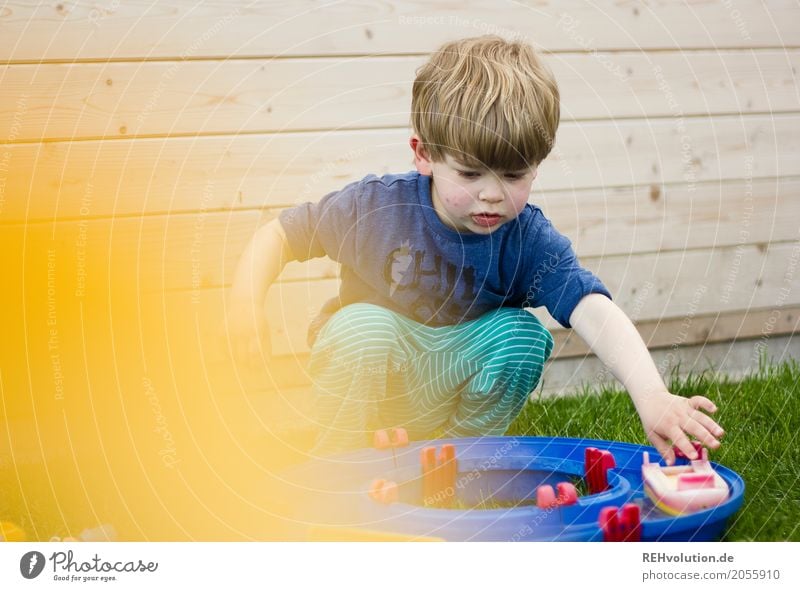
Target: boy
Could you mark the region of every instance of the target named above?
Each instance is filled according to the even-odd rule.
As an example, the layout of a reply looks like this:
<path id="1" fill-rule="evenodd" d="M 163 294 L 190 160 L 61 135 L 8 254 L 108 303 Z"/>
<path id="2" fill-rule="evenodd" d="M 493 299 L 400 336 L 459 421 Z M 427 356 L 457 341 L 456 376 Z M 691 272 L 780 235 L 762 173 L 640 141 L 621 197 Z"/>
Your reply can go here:
<path id="1" fill-rule="evenodd" d="M 368 445 L 373 430 L 395 426 L 407 427 L 411 438 L 424 438 L 435 432 L 456 436 L 502 435 L 535 388 L 554 343 L 551 335 L 525 307 L 545 306 L 558 323 L 575 329 L 629 391 L 649 439 L 669 463 L 674 462 L 673 444 L 691 458 L 697 457 L 688 435 L 715 449 L 724 431 L 703 411 L 716 412 L 713 402 L 699 395 L 686 399 L 668 392 L 638 332 L 597 277 L 580 266 L 568 241 L 528 199 L 538 165 L 550 152 L 559 120 L 559 94 L 554 78 L 528 45 L 487 36 L 446 43 L 418 72 L 413 87 L 411 145 L 416 171 L 405 174 L 367 177 L 313 203 L 293 207 L 257 231 L 239 263 L 231 292 L 229 324 L 239 358 L 260 358 L 267 331 L 262 308 L 267 289 L 287 262 L 327 255 L 342 264 L 340 297 L 328 302 L 309 330 L 310 370 L 317 396 L 317 420 L 321 432 L 313 453 L 329 453 Z"/>

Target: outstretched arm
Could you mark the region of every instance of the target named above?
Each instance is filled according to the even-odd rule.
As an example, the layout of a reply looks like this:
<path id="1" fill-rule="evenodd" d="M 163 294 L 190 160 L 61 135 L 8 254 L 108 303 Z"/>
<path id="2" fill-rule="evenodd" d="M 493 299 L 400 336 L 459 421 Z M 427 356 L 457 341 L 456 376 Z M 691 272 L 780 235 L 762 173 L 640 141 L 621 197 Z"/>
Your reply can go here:
<path id="1" fill-rule="evenodd" d="M 718 440 L 724 433 L 721 427 L 703 411 L 712 413 L 717 410 L 715 403 L 703 396 L 695 396 L 687 399 L 670 393 L 662 380 L 646 346 L 632 322 L 616 304 L 602 294 L 589 294 L 580 300 L 570 317 L 570 324 L 602 362 L 607 366 L 628 391 L 640 417 L 646 434 L 668 464 L 672 464 L 674 460 L 673 444 L 691 459 L 696 459 L 697 455 L 689 440 L 689 435 L 694 437 L 707 447 L 716 448 L 720 445 Z"/>

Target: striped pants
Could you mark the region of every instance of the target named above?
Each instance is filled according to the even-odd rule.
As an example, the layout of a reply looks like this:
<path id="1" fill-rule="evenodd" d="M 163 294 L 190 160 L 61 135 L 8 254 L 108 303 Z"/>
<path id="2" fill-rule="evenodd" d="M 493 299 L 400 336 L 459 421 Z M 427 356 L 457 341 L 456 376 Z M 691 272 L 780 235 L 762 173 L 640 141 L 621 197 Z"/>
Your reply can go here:
<path id="1" fill-rule="evenodd" d="M 533 315 L 520 308 L 499 308 L 476 319 L 452 326 L 428 327 L 380 306 L 360 303 L 346 306 L 333 315 L 322 328 L 312 348 L 309 366 L 316 396 L 315 418 L 320 434 L 312 454 L 323 455 L 371 445 L 372 433 L 378 429 L 400 426 L 406 428 L 411 439 L 427 438 L 435 433 L 453 436 L 503 435 L 539 381 L 545 363 L 553 348 L 552 335 Z"/>

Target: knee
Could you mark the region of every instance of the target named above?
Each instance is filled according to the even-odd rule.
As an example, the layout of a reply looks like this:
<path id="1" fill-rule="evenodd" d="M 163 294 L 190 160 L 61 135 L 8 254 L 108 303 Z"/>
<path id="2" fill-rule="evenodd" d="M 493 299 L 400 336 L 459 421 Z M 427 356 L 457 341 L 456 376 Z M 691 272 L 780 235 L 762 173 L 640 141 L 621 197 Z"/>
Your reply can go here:
<path id="1" fill-rule="evenodd" d="M 553 336 L 542 323 L 532 314 L 522 309 L 501 309 L 494 321 L 494 325 L 498 327 L 497 334 L 502 337 L 496 350 L 502 355 L 506 355 L 509 348 L 522 355 L 517 356 L 522 362 L 540 366 L 550 357 L 554 344 Z"/>
<path id="2" fill-rule="evenodd" d="M 530 313 L 526 313 L 528 317 L 520 321 L 517 328 L 518 333 L 517 338 L 530 346 L 530 355 L 539 366 L 543 365 L 551 355 L 554 345 L 554 340 L 551 334 L 537 318 Z"/>

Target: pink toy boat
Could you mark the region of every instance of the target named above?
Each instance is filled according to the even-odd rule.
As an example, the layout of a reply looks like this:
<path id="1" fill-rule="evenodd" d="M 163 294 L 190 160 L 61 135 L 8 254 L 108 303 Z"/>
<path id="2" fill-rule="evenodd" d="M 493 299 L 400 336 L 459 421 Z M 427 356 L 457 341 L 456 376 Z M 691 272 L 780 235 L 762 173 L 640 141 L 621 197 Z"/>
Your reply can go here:
<path id="1" fill-rule="evenodd" d="M 680 515 L 697 511 L 722 504 L 729 497 L 729 489 L 727 484 L 715 471 L 708 460 L 708 452 L 704 448 L 700 450 L 700 459 L 694 460 L 688 465 L 663 467 L 656 463 L 651 463 L 647 452 L 643 452 L 642 477 L 646 494 L 660 510 L 671 515 Z"/>

